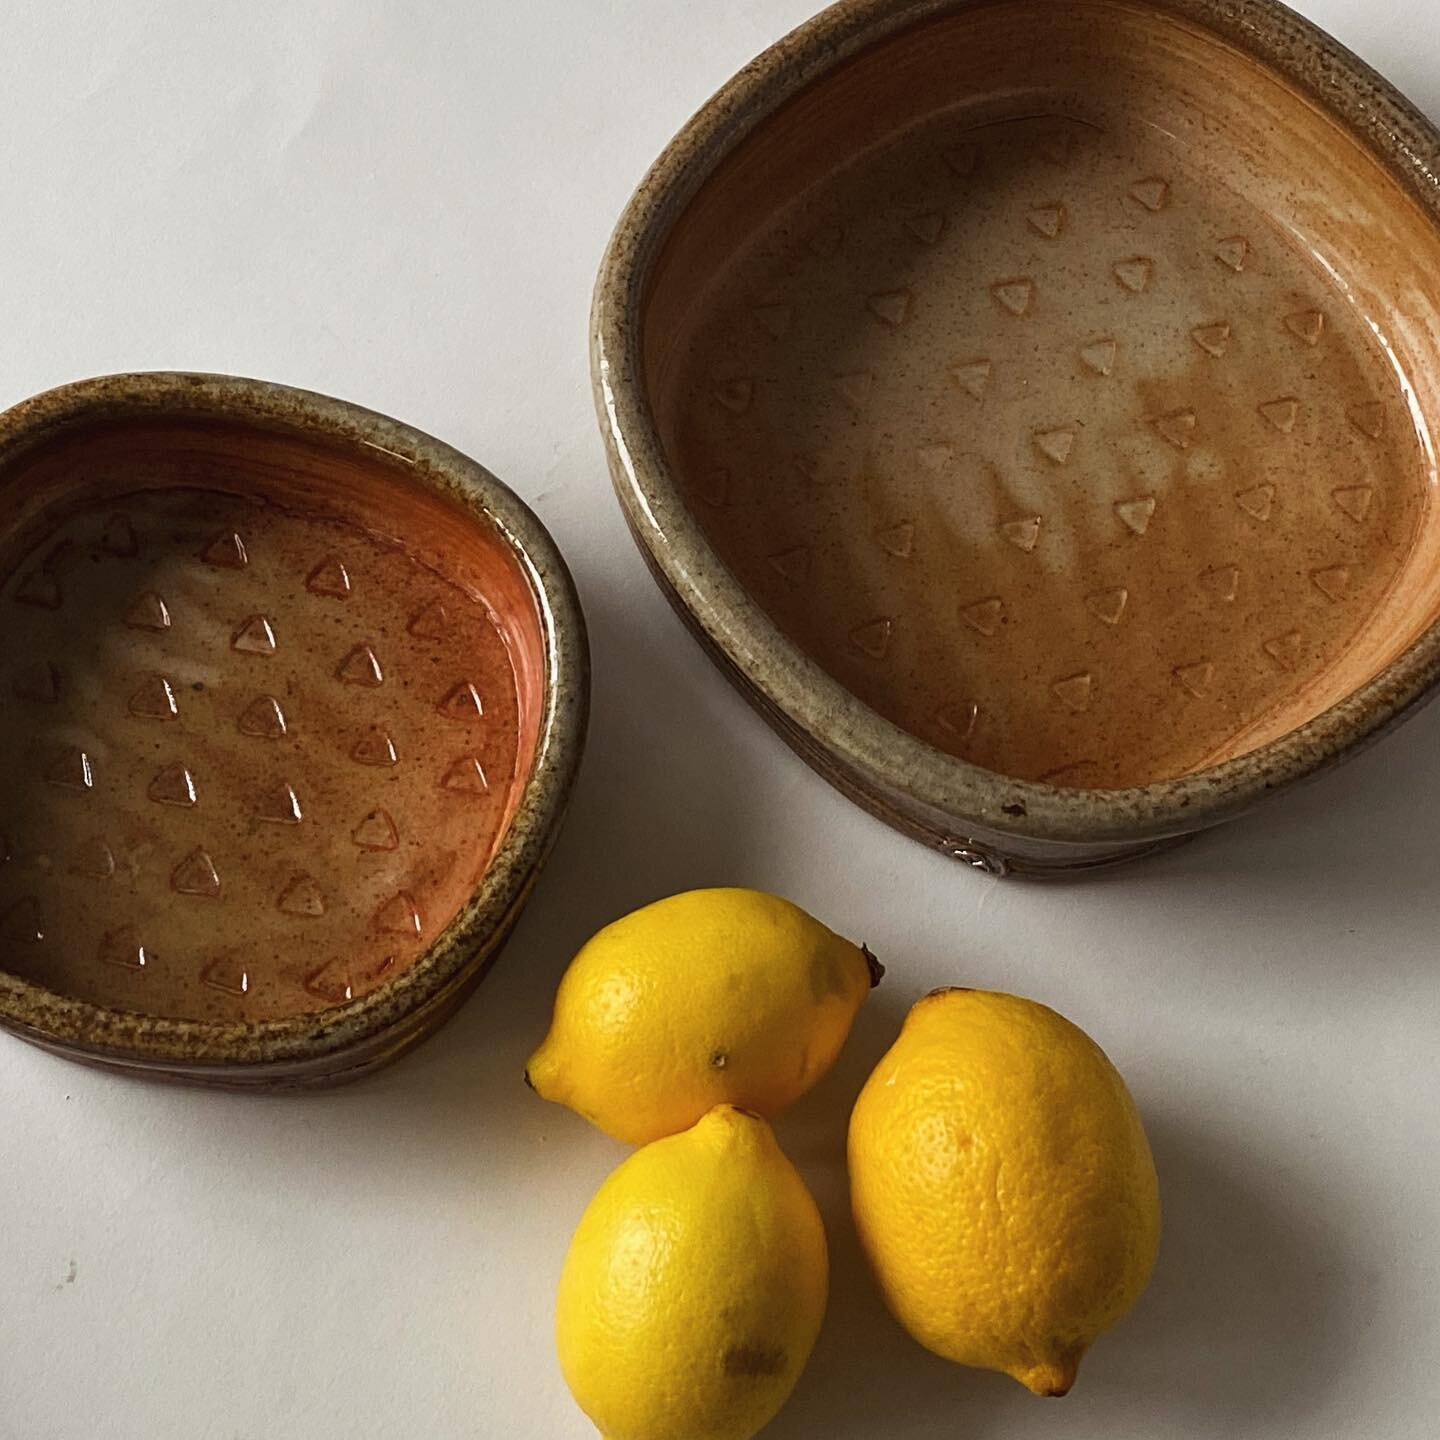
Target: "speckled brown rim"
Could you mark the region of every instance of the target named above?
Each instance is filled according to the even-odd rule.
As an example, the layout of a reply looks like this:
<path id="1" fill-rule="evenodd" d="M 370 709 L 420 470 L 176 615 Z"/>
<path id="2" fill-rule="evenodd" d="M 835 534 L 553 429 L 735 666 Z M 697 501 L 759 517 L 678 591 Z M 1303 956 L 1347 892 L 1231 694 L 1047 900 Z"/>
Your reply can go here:
<path id="1" fill-rule="evenodd" d="M 1440 676 L 1440 625 L 1433 626 L 1375 678 L 1302 727 L 1255 751 L 1181 778 L 1125 789 L 1079 791 L 1011 779 L 941 752 L 873 712 L 794 646 L 742 588 L 692 521 L 664 452 L 646 394 L 642 316 L 651 269 L 674 223 L 705 181 L 739 142 L 802 88 L 867 47 L 923 20 L 983 6 L 993 0 L 842 0 L 784 38 L 739 72 L 692 118 L 651 167 L 623 213 L 601 265 L 592 312 L 592 381 L 617 493 L 646 559 L 707 648 L 802 754 L 868 809 L 915 835 L 921 831 L 886 798 L 898 795 L 952 818 L 959 836 L 972 824 L 999 837 L 1056 845 L 1141 851 L 1232 817 L 1274 792 L 1348 757 L 1430 698 Z M 1194 22 L 1258 59 L 1348 128 L 1374 153 L 1425 211 L 1440 224 L 1440 133 L 1392 86 L 1330 36 L 1274 0 L 1156 0 L 1148 7 Z"/>
<path id="2" fill-rule="evenodd" d="M 305 436 L 344 449 L 379 449 L 408 467 L 417 482 L 444 495 L 505 538 L 530 583 L 545 649 L 543 705 L 532 770 L 502 842 L 472 896 L 413 967 L 362 998 L 313 1014 L 253 1022 L 201 1022 L 161 1018 L 108 1009 L 62 996 L 5 972 L 0 955 L 0 1024 L 37 1043 L 75 1058 L 179 1078 L 234 1086 L 249 1083 L 300 1083 L 351 1078 L 409 1048 L 450 1014 L 497 953 L 553 845 L 580 762 L 588 717 L 589 659 L 583 616 L 569 571 L 548 532 L 529 508 L 488 470 L 454 449 L 396 420 L 336 399 L 274 383 L 217 375 L 154 372 L 109 376 L 71 384 L 33 397 L 0 415 L 0 466 L 49 435 L 105 419 L 140 415 L 222 419 Z"/>

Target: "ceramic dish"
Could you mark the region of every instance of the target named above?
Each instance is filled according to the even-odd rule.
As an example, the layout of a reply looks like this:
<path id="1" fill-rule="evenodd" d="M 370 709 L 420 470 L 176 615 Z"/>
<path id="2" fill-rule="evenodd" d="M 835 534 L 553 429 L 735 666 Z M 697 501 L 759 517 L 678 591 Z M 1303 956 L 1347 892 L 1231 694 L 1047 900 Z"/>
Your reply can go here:
<path id="1" fill-rule="evenodd" d="M 592 348 L 597 399 L 623 508 L 657 577 L 710 650 L 797 750 L 860 803 L 921 839 L 988 869 L 1053 869 L 1123 858 L 1215 823 L 1354 750 L 1430 693 L 1440 652 L 1440 550 L 1432 427 L 1440 408 L 1440 141 L 1403 98 L 1330 38 L 1276 3 L 865 0 L 834 6 L 750 65 L 690 122 L 641 184 L 611 243 L 597 287 Z"/>
<path id="2" fill-rule="evenodd" d="M 74 1058 L 233 1087 L 347 1079 L 394 1057 L 445 1018 L 495 957 L 553 840 L 582 748 L 589 678 L 582 619 L 567 571 L 543 527 L 514 495 L 479 465 L 410 427 L 338 401 L 262 382 L 199 375 L 143 374 L 89 381 L 38 396 L 0 417 L 0 739 L 9 758 L 0 782 L 0 1025 Z"/>

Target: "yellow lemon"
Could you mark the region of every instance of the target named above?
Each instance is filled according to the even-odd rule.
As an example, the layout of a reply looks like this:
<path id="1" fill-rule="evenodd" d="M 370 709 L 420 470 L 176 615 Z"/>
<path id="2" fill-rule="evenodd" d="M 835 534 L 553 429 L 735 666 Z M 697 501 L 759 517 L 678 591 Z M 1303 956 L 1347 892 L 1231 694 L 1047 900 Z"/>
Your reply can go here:
<path id="1" fill-rule="evenodd" d="M 1089 1344 L 1130 1310 L 1148 1280 L 1157 1249 L 1160 1217 L 1156 1173 L 1141 1122 L 1122 1079 L 1098 1046 L 1078 1028 L 1042 1004 L 1001 993 L 946 988 L 928 995 L 912 1007 L 897 1041 L 871 1074 L 852 1112 L 848 1147 L 853 1211 L 860 1238 L 890 1309 L 919 1343 L 954 1362 L 1006 1372 L 1039 1395 L 1064 1395 Z"/>
<path id="2" fill-rule="evenodd" d="M 542 1097 L 568 1105 L 613 1137 L 639 1145 L 684 1130 L 718 1104 L 731 1103 L 773 1117 L 809 1089 L 835 1060 L 864 997 L 884 972 L 867 950 L 841 938 L 798 907 L 778 897 L 747 889 L 719 888 L 688 891 L 646 906 L 602 929 L 578 952 L 559 985 L 550 1032 L 527 1066 L 526 1079 Z"/>
<path id="3" fill-rule="evenodd" d="M 749 1440 L 785 1402 L 805 1365 L 822 1321 L 827 1296 L 827 1253 L 823 1224 L 812 1197 L 761 1117 L 722 1105 L 685 1131 L 634 1152 L 602 1185 L 579 1222 L 562 1271 L 557 1304 L 557 1343 L 561 1367 L 573 1396 L 607 1440 Z"/>

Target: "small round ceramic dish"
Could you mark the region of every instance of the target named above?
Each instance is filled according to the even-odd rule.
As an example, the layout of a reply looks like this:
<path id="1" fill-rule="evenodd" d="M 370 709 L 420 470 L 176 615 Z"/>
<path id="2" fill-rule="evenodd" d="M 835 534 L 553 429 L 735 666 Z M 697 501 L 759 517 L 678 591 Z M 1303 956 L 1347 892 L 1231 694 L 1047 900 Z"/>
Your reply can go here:
<path id="1" fill-rule="evenodd" d="M 583 746 L 589 669 L 582 616 L 565 565 L 536 517 L 483 467 L 408 426 L 333 399 L 258 381 L 204 375 L 138 374 L 88 381 L 43 394 L 0 415 L 0 780 L 0 1026 L 69 1057 L 151 1074 L 234 1087 L 332 1083 L 384 1064 L 434 1029 L 480 978 L 513 924 L 555 836 Z"/>
<path id="2" fill-rule="evenodd" d="M 1231 816 L 1353 751 L 1430 694 L 1440 659 L 1440 548 L 1433 430 L 1440 403 L 1440 137 L 1409 104 L 1335 41 L 1271 0 L 846 0 L 773 47 L 726 86 L 665 151 L 630 202 L 601 268 L 593 319 L 593 378 L 616 485 L 630 523 L 660 582 L 716 658 L 796 749 L 854 799 L 911 834 L 986 869 L 1042 871 L 1098 864 L 1158 846 Z"/>

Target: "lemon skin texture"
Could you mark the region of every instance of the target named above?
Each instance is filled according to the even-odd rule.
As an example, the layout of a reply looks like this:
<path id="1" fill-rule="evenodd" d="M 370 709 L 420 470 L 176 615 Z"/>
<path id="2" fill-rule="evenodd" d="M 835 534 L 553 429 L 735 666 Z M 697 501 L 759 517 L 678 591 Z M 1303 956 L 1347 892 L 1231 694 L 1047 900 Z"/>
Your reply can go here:
<path id="1" fill-rule="evenodd" d="M 1064 1395 L 1088 1346 L 1132 1307 L 1148 1280 L 1157 1251 L 1160 1223 L 1157 1177 L 1141 1121 L 1122 1079 L 1100 1048 L 1076 1026 L 1042 1004 L 1006 994 L 953 988 L 932 993 L 913 1006 L 896 1042 L 872 1072 L 852 1111 L 848 1143 L 852 1209 L 859 1236 L 888 1306 L 916 1341 L 954 1362 L 1008 1373 L 1038 1395 Z"/>
<path id="2" fill-rule="evenodd" d="M 602 1185 L 582 1217 L 565 1261 L 558 1291 L 556 1336 L 561 1368 L 573 1396 L 607 1440 L 750 1440 L 782 1406 L 806 1364 L 827 1304 L 828 1262 L 823 1225 L 814 1201 L 762 1118 L 725 1105 L 704 1116 L 693 1128 L 635 1151 Z"/>
<path id="3" fill-rule="evenodd" d="M 866 950 L 837 935 L 796 905 L 772 895 L 739 887 L 688 891 L 646 906 L 602 929 L 575 955 L 558 988 L 550 1031 L 527 1065 L 526 1080 L 544 1098 L 567 1105 L 617 1139 L 639 1145 L 689 1128 L 716 1105 L 729 1103 L 773 1118 L 812 1087 L 833 1063 L 865 998 L 884 971 Z"/>

